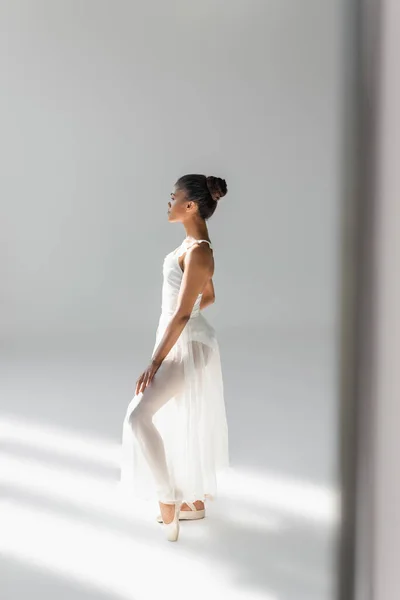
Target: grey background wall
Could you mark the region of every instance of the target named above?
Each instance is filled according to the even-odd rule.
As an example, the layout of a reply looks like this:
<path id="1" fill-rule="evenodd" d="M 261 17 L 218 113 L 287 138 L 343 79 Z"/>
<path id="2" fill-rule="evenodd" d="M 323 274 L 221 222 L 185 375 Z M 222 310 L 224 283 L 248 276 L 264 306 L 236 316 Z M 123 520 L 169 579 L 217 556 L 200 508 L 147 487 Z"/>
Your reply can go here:
<path id="1" fill-rule="evenodd" d="M 63 336 L 102 331 L 132 333 L 138 326 L 153 327 L 159 311 L 160 259 L 181 241 L 184 231 L 166 222 L 166 205 L 172 184 L 182 173 L 199 171 L 225 176 L 231 189 L 209 226 L 218 261 L 215 279 L 218 302 L 211 310 L 220 328 L 265 326 L 330 330 L 336 314 L 338 220 L 341 72 L 340 54 L 341 40 L 340 2 L 313 0 L 302 2 L 252 1 L 156 2 L 37 2 L 2 3 L 1 95 L 3 232 L 2 332 L 8 336 Z"/>
<path id="2" fill-rule="evenodd" d="M 337 490 L 338 429 L 337 368 L 341 190 L 343 183 L 341 157 L 343 139 L 344 7 L 342 0 L 230 0 L 128 2 L 19 0 L 0 4 L 0 122 L 2 238 L 1 269 L 1 419 L 12 418 L 18 432 L 49 426 L 56 435 L 71 435 L 119 443 L 124 411 L 133 393 L 134 382 L 150 357 L 161 304 L 161 269 L 164 256 L 183 240 L 184 229 L 167 221 L 167 200 L 176 177 L 191 171 L 226 177 L 230 191 L 208 224 L 216 255 L 215 285 L 217 302 L 205 312 L 219 334 L 229 426 L 232 465 L 245 472 L 256 469 L 266 489 L 241 483 L 221 496 L 224 510 L 239 490 L 247 490 L 236 509 L 249 510 L 249 529 L 235 519 L 209 540 L 204 560 L 226 560 L 239 582 L 257 587 L 280 600 L 329 600 L 334 597 L 337 530 L 320 523 L 331 516 L 330 498 Z M 6 527 L 32 519 L 32 528 L 15 551 L 19 561 L 39 526 L 49 532 L 33 509 L 25 513 L 18 503 L 30 501 L 32 492 L 22 471 L 19 494 L 11 483 L 19 469 L 15 461 L 26 443 L 27 459 L 39 461 L 41 469 L 60 460 L 43 452 L 33 455 L 32 443 L 22 434 L 7 445 L 8 493 L 13 500 L 12 512 L 3 506 L 3 546 L 7 546 Z M 24 597 L 23 580 L 44 597 L 61 593 L 59 581 L 43 586 L 13 563 L 7 566 L 10 599 Z M 267 510 L 284 525 L 277 536 L 252 530 L 253 518 L 264 519 Z M 49 542 L 51 560 L 56 561 L 55 545 Z M 195 541 L 196 559 L 201 557 L 201 547 Z M 95 572 L 106 573 L 111 560 Z"/>

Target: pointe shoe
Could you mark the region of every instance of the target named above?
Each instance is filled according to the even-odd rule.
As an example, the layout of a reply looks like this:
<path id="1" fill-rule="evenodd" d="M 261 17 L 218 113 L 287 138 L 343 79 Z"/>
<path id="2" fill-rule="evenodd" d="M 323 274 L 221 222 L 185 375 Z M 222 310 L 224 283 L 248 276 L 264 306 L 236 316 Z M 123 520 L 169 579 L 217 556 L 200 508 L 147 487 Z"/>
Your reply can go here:
<path id="1" fill-rule="evenodd" d="M 201 519 L 205 517 L 205 509 L 196 509 L 196 506 L 190 502 L 185 502 L 190 508 L 192 510 L 179 510 L 179 515 L 179 520 L 194 520 Z M 162 517 L 160 513 L 156 519 L 159 523 L 163 523 Z M 179 504 L 179 509 L 180 509 L 181 504 Z"/>
<path id="2" fill-rule="evenodd" d="M 178 541 L 180 527 L 179 522 L 179 516 L 181 501 L 174 503 L 175 508 L 174 517 L 172 521 L 168 524 L 164 523 L 162 519 L 161 520 L 166 537 L 168 541 Z"/>

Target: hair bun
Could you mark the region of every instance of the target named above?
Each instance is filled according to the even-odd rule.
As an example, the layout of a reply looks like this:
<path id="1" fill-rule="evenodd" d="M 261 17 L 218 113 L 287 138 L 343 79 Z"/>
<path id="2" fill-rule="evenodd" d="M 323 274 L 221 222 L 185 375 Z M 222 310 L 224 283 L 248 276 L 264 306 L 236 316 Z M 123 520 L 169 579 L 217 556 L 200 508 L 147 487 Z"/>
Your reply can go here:
<path id="1" fill-rule="evenodd" d="M 207 179 L 207 186 L 213 199 L 216 201 L 225 196 L 227 192 L 227 185 L 224 179 L 212 176 L 208 176 Z"/>

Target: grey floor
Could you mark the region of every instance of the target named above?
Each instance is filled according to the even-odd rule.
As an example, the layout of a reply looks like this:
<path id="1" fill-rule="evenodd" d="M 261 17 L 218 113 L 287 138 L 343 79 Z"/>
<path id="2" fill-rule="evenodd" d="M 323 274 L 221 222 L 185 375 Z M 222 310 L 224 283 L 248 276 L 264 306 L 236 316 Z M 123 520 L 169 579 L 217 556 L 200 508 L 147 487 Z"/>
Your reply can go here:
<path id="1" fill-rule="evenodd" d="M 194 599 L 223 594 L 233 600 L 333 600 L 336 582 L 335 556 L 337 537 L 336 488 L 337 450 L 337 409 L 334 349 L 328 336 L 264 331 L 245 335 L 241 331 L 219 334 L 230 437 L 231 471 L 221 478 L 218 499 L 208 503 L 206 520 L 182 523 L 180 538 L 176 545 L 163 539 L 161 526 L 155 521 L 158 505 L 125 504 L 117 493 L 119 444 L 124 411 L 132 395 L 136 378 L 145 365 L 136 340 L 129 345 L 115 340 L 78 349 L 65 345 L 62 351 L 55 342 L 44 347 L 15 345 L 1 356 L 0 469 L 0 551 L 2 556 L 0 572 L 2 595 L 8 600 L 31 598 L 70 600 L 114 599 L 151 600 L 155 598 Z"/>

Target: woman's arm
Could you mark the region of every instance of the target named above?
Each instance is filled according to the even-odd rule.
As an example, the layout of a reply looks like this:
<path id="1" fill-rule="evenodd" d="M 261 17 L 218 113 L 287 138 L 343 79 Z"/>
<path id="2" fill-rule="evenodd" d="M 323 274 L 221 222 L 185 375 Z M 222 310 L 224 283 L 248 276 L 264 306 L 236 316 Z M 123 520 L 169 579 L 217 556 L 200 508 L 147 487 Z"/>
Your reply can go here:
<path id="1" fill-rule="evenodd" d="M 151 365 L 142 374 L 137 381 L 136 389 L 136 393 L 140 393 L 151 381 L 159 367 L 178 339 L 190 317 L 196 300 L 198 296 L 202 291 L 213 273 L 213 261 L 208 251 L 200 247 L 195 247 L 191 250 L 187 251 L 184 259 L 185 265 L 177 302 L 177 307 L 170 321 L 167 326 L 163 336 L 152 356 Z"/>
<path id="2" fill-rule="evenodd" d="M 153 356 L 152 361 L 160 364 L 175 344 L 187 322 L 190 318 L 196 299 L 203 289 L 211 274 L 212 264 L 212 259 L 208 251 L 200 247 L 196 247 L 186 253 L 185 258 L 185 266 L 183 274 L 179 293 L 177 301 L 177 307 L 167 327 L 163 337 Z"/>
<path id="3" fill-rule="evenodd" d="M 215 292 L 213 282 L 211 277 L 207 282 L 203 290 L 200 305 L 200 310 L 202 310 L 207 306 L 215 302 Z"/>

